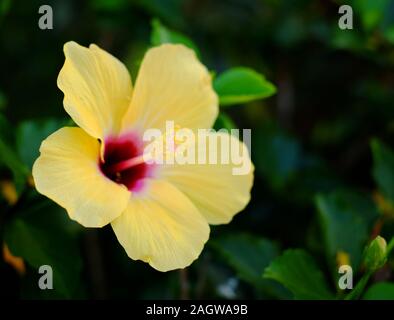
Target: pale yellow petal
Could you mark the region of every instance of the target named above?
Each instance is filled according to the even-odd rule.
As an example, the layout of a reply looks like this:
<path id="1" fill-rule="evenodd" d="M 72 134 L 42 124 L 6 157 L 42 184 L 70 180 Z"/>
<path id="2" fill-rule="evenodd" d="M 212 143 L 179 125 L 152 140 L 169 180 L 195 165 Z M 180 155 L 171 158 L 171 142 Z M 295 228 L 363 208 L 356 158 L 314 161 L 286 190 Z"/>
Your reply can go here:
<path id="1" fill-rule="evenodd" d="M 177 126 L 192 128 L 211 128 L 218 114 L 218 98 L 212 87 L 210 74 L 207 70 L 198 60 L 194 52 L 182 45 L 166 44 L 151 49 L 146 53 L 139 71 L 131 104 L 123 121 L 123 130 L 133 127 L 138 127 L 142 129 L 158 128 L 163 129 L 167 121 L 174 121 Z"/>
<path id="2" fill-rule="evenodd" d="M 101 227 L 109 223 L 119 216 L 126 207 L 130 194 L 124 186 L 114 183 L 102 174 L 98 166 L 99 152 L 100 146 L 98 140 L 91 137 L 80 128 L 65 127 L 57 131 L 44 140 L 40 148 L 41 155 L 36 161 L 33 167 L 33 175 L 35 184 L 38 191 L 53 200 L 66 209 L 71 219 L 75 220 L 86 227 Z"/>
<path id="3" fill-rule="evenodd" d="M 253 183 L 253 177 L 254 167 L 250 159 L 249 153 L 245 144 L 241 142 L 237 138 L 226 133 L 217 132 L 208 134 L 212 139 L 207 139 L 207 141 L 217 141 L 217 146 L 213 143 L 208 143 L 206 148 L 202 145 L 198 143 L 198 155 L 207 156 L 206 160 L 209 161 L 209 153 L 217 155 L 217 164 L 177 164 L 175 160 L 175 165 L 164 165 L 160 173 L 162 178 L 167 180 L 188 196 L 201 213 L 207 220 L 211 224 L 221 224 L 228 223 L 233 217 L 237 213 L 243 210 L 250 200 L 250 193 Z M 221 162 L 221 152 L 229 155 L 229 159 L 228 164 Z M 230 153 L 232 149 L 237 154 L 242 155 L 242 157 L 233 157 Z M 236 160 L 236 165 L 232 160 Z"/>
<path id="4" fill-rule="evenodd" d="M 64 108 L 77 124 L 92 136 L 101 139 L 108 135 L 118 133 L 121 125 L 121 121 L 130 103 L 132 92 L 132 86 L 129 74 L 125 66 L 117 59 L 97 46 L 92 44 L 88 49 L 74 42 L 68 42 L 64 45 L 65 63 L 58 76 L 58 87 L 64 92 Z"/>
<path id="5" fill-rule="evenodd" d="M 147 262 L 158 271 L 167 271 L 188 266 L 199 256 L 209 236 L 209 227 L 206 221 L 186 196 L 170 184 L 164 181 L 147 179 L 147 191 L 143 194 L 132 197 L 125 212 L 118 218 L 112 222 L 112 226 L 118 239 L 130 258 Z"/>

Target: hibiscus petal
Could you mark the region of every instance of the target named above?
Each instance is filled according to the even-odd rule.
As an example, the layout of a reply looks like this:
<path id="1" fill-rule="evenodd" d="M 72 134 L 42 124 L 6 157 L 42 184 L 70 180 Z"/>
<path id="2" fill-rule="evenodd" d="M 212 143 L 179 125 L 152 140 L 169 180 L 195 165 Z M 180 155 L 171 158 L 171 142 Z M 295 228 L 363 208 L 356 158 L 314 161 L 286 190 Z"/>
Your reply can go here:
<path id="1" fill-rule="evenodd" d="M 196 144 L 197 155 L 201 154 L 209 160 L 208 156 L 210 152 L 217 155 L 218 164 L 182 164 L 164 165 L 160 173 L 162 178 L 170 182 L 191 199 L 191 200 L 210 224 L 222 224 L 230 222 L 234 215 L 243 210 L 250 200 L 250 193 L 253 183 L 253 177 L 254 167 L 250 159 L 248 150 L 245 144 L 235 137 L 223 132 L 211 133 L 208 136 L 218 140 L 217 146 L 208 142 L 206 147 L 202 144 Z M 231 149 L 242 155 L 243 163 L 235 165 L 230 163 L 224 164 L 221 160 L 221 153 L 228 154 L 231 161 Z M 244 173 L 235 175 L 233 169 L 243 167 L 245 168 Z"/>
<path id="2" fill-rule="evenodd" d="M 109 134 L 115 134 L 119 132 L 121 121 L 130 103 L 132 92 L 132 86 L 129 74 L 125 66 L 117 59 L 97 46 L 92 44 L 88 49 L 74 42 L 67 42 L 64 46 L 64 51 L 66 59 L 64 65 L 59 74 L 58 81 L 58 87 L 64 92 L 64 99 L 63 103 L 66 111 L 73 119 L 76 123 L 93 137 L 102 139 Z"/>
<path id="3" fill-rule="evenodd" d="M 102 174 L 98 166 L 100 143 L 79 128 L 65 127 L 57 131 L 44 140 L 40 148 L 41 155 L 36 161 L 33 167 L 33 177 L 37 190 L 53 200 L 66 209 L 71 219 L 75 220 L 86 227 L 101 227 L 111 222 L 123 212 L 127 204 L 130 194 L 124 186 L 114 183 Z"/>
<path id="4" fill-rule="evenodd" d="M 131 104 L 123 121 L 123 130 L 133 127 L 144 129 L 156 128 L 164 129 L 166 121 L 174 121 L 176 125 L 189 128 L 211 128 L 218 114 L 218 98 L 212 87 L 210 75 L 207 70 L 198 60 L 194 52 L 182 45 L 166 44 L 151 49 L 146 53 L 139 71 Z"/>
<path id="5" fill-rule="evenodd" d="M 147 262 L 158 271 L 167 271 L 188 266 L 199 256 L 209 236 L 209 227 L 206 221 L 187 197 L 173 186 L 165 181 L 146 179 L 148 186 L 145 193 L 131 198 L 127 208 L 121 216 L 111 223 L 118 239 L 130 258 Z"/>

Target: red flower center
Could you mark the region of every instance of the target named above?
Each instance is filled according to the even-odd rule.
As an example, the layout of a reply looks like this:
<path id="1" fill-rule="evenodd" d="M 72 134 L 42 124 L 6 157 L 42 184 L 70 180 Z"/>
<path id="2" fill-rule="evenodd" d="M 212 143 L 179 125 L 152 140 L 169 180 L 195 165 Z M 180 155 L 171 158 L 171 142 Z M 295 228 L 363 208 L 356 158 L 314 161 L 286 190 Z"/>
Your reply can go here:
<path id="1" fill-rule="evenodd" d="M 141 139 L 136 135 L 132 134 L 128 134 L 118 137 L 112 137 L 105 140 L 104 155 L 104 161 L 99 160 L 99 166 L 102 172 L 106 177 L 119 184 L 125 185 L 129 190 L 134 192 L 139 191 L 143 188 L 143 179 L 152 176 L 153 165 L 145 163 L 143 159 L 143 145 Z"/>

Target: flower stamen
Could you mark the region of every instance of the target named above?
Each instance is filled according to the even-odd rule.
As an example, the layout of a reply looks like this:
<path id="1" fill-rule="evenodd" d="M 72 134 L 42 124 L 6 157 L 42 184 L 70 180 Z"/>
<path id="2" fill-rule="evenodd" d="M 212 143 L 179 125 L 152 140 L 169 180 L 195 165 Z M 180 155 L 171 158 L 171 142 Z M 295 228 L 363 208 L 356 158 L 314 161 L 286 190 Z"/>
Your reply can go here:
<path id="1" fill-rule="evenodd" d="M 151 158 L 148 154 L 145 154 L 125 160 L 121 161 L 110 166 L 106 168 L 106 172 L 109 174 L 116 174 L 136 166 L 144 163 L 150 159 Z"/>

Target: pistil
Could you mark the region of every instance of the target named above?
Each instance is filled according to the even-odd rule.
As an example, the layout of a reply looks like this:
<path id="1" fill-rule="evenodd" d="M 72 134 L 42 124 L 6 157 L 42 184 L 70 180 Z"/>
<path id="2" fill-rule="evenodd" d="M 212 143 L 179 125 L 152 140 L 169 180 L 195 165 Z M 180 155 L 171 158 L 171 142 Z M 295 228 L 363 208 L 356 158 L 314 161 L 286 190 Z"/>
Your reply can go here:
<path id="1" fill-rule="evenodd" d="M 150 157 L 146 154 L 142 154 L 142 155 L 128 159 L 121 161 L 110 166 L 106 168 L 106 172 L 110 174 L 114 174 L 119 173 L 146 162 Z"/>

